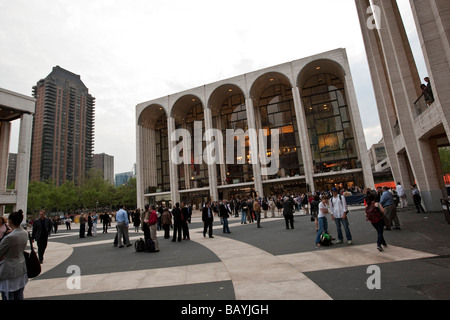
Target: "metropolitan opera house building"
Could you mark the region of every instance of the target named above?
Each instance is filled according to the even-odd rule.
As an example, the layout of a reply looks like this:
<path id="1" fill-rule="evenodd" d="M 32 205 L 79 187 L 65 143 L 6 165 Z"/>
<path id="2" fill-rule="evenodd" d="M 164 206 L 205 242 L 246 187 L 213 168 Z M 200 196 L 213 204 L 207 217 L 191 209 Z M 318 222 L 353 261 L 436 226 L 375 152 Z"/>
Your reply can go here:
<path id="1" fill-rule="evenodd" d="M 141 103 L 136 106 L 137 180 L 138 207 L 143 208 L 146 203 L 167 204 L 183 201 L 197 205 L 208 200 L 216 200 L 324 191 L 336 186 L 346 189 L 353 187 L 374 187 L 374 183 L 355 90 L 345 48 L 331 51 L 259 70 Z M 227 162 L 209 164 L 204 161 L 177 164 L 172 159 L 171 152 L 178 142 L 171 139 L 171 134 L 178 129 L 186 129 L 194 137 L 194 128 L 199 128 L 200 122 L 202 130 L 217 129 L 225 136 L 228 129 L 257 130 L 264 128 L 269 141 L 273 130 L 278 129 L 279 147 L 278 170 L 275 174 L 263 175 L 260 163 L 251 161 L 248 135 L 245 141 L 245 161 Z M 191 147 L 191 159 L 198 158 L 198 148 Z M 271 144 L 267 143 L 267 150 L 258 151 L 272 155 Z M 204 140 L 202 151 L 208 145 Z M 194 144 L 195 138 L 188 142 Z"/>

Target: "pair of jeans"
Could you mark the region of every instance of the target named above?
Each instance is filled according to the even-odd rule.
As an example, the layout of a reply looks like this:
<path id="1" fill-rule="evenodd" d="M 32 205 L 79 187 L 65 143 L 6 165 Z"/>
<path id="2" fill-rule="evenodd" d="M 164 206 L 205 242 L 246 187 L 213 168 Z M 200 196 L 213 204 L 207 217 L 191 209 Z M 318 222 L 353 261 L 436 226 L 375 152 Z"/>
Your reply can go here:
<path id="1" fill-rule="evenodd" d="M 352 240 L 351 232 L 350 232 L 348 220 L 347 219 L 339 218 L 335 218 L 335 220 L 337 231 L 338 239 L 342 241 L 343 241 L 343 234 L 341 228 L 341 223 L 344 227 L 344 228 L 346 235 L 347 240 Z"/>
<path id="2" fill-rule="evenodd" d="M 2 300 L 24 300 L 24 288 L 20 288 L 20 289 L 14 292 L 1 292 Z"/>
<path id="3" fill-rule="evenodd" d="M 241 224 L 246 223 L 247 212 L 241 209 Z"/>
<path id="4" fill-rule="evenodd" d="M 230 233 L 230 230 L 228 224 L 228 219 L 229 218 L 225 217 L 223 219 L 223 233 Z"/>
<path id="5" fill-rule="evenodd" d="M 372 223 L 373 227 L 376 229 L 377 233 L 377 247 L 381 247 L 381 245 L 386 245 L 386 242 L 383 235 L 384 229 L 384 222 L 385 221 L 381 220 L 376 223 Z"/>
<path id="6" fill-rule="evenodd" d="M 323 232 L 328 232 L 328 227 L 327 218 L 325 217 L 321 217 L 319 218 L 318 219 L 318 230 L 315 243 L 318 244 L 320 243 L 320 236 L 321 236 Z"/>

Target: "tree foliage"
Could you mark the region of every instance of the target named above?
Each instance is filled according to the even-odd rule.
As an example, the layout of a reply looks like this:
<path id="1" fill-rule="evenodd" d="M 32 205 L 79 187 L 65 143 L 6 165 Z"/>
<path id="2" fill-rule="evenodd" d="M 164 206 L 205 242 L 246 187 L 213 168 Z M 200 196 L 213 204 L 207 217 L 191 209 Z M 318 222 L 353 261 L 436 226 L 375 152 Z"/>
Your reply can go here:
<path id="1" fill-rule="evenodd" d="M 447 174 L 450 173 L 450 147 L 441 147 L 443 148 L 439 148 L 439 151 L 442 168 L 443 174 Z"/>
<path id="2" fill-rule="evenodd" d="M 56 186 L 55 182 L 50 180 L 43 182 L 38 182 L 34 181 L 29 183 L 28 204 L 28 213 L 37 216 L 39 210 L 43 209 L 49 212 L 59 212 L 70 213 L 79 211 L 100 209 L 115 210 L 119 204 L 123 204 L 129 208 L 135 208 L 137 203 L 136 196 L 136 179 L 133 178 L 125 185 L 117 187 L 111 185 L 103 179 L 101 171 L 97 170 L 90 170 L 87 175 L 86 178 L 77 185 L 73 182 L 67 181 L 60 186 Z"/>

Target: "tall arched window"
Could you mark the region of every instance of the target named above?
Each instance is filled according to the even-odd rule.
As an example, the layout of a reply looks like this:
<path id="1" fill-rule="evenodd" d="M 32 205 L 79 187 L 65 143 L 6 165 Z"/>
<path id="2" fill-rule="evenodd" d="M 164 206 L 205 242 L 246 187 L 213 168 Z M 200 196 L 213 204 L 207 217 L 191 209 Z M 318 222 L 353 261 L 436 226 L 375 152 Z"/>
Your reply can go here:
<path id="1" fill-rule="evenodd" d="M 338 77 L 332 74 L 327 73 L 323 73 L 312 77 L 304 84 L 302 92 L 302 96 L 311 145 L 315 173 L 338 171 L 357 168 L 358 156 L 355 143 L 354 134 L 346 98 L 344 85 Z"/>
<path id="2" fill-rule="evenodd" d="M 270 137 L 272 129 L 279 129 L 279 139 L 280 144 L 279 155 L 279 169 L 277 175 L 267 177 L 270 179 L 296 176 L 304 174 L 303 163 L 295 110 L 292 94 L 292 89 L 288 86 L 280 84 L 269 87 L 264 91 L 260 98 L 259 103 L 260 110 L 261 128 L 269 130 L 268 143 L 268 148 L 267 153 L 271 155 Z"/>
<path id="3" fill-rule="evenodd" d="M 158 118 L 155 127 L 156 160 L 157 180 L 157 185 L 156 190 L 151 190 L 148 192 L 152 193 L 155 192 L 170 191 L 170 181 L 169 158 L 169 150 L 168 137 L 167 118 L 165 113 Z"/>
<path id="4" fill-rule="evenodd" d="M 236 130 L 241 129 L 246 133 L 248 129 L 247 115 L 244 94 L 237 94 L 228 97 L 222 105 L 218 121 L 221 121 L 222 132 L 224 139 L 224 151 L 228 147 L 226 137 L 228 129 Z M 253 172 L 251 163 L 245 159 L 245 164 L 238 164 L 238 161 L 243 159 L 237 159 L 238 155 L 238 142 L 235 140 L 233 147 L 234 149 L 233 153 L 235 156 L 233 164 L 227 163 L 226 166 L 226 175 L 225 182 L 222 181 L 222 184 L 233 184 L 253 181 Z M 246 137 L 245 146 L 245 158 L 249 153 L 249 144 L 248 137 Z M 218 174 L 220 180 L 220 166 L 218 166 Z"/>
<path id="5" fill-rule="evenodd" d="M 184 163 L 178 165 L 178 187 L 180 191 L 186 189 L 186 180 L 189 180 L 189 189 L 201 188 L 209 186 L 208 170 L 208 166 L 203 160 L 202 153 L 206 146 L 206 142 L 202 141 L 201 154 L 195 154 L 196 149 L 194 146 L 195 142 L 194 135 L 194 125 L 195 121 L 200 121 L 202 124 L 201 138 L 205 130 L 205 126 L 203 105 L 201 103 L 193 106 L 187 114 L 183 123 L 176 121 L 176 129 L 180 129 L 184 127 L 191 135 L 191 154 L 190 158 L 191 164 L 185 166 Z M 201 164 L 196 164 L 199 158 L 201 160 Z"/>

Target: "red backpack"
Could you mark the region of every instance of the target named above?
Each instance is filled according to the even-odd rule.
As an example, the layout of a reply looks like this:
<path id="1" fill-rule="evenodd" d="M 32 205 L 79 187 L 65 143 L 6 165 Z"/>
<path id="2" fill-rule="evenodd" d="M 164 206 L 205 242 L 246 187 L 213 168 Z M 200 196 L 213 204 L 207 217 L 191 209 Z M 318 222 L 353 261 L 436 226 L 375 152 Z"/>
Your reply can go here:
<path id="1" fill-rule="evenodd" d="M 382 220 L 382 213 L 379 208 L 374 205 L 374 201 L 370 206 L 366 207 L 366 211 L 365 209 L 367 220 L 372 223 L 376 223 Z"/>

